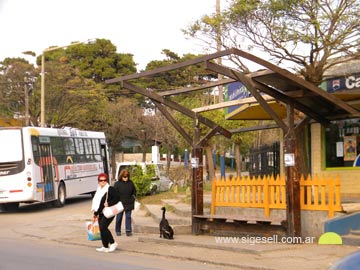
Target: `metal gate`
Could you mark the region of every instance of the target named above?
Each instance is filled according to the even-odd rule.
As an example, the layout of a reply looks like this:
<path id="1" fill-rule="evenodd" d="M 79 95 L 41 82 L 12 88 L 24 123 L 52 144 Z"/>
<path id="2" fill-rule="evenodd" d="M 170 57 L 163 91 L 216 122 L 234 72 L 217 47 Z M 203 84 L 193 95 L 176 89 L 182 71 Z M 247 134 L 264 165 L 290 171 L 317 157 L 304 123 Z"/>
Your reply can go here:
<path id="1" fill-rule="evenodd" d="M 249 172 L 250 176 L 264 176 L 273 175 L 274 177 L 280 173 L 280 142 L 276 142 L 271 145 L 265 145 L 258 148 L 251 148 L 249 156 Z"/>

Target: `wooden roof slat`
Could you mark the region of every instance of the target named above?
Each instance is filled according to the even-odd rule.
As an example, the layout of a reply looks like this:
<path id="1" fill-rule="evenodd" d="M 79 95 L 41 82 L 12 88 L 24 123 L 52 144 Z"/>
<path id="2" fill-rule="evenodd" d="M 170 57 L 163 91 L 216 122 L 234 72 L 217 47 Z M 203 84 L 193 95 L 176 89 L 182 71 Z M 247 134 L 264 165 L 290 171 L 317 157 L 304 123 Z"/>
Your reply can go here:
<path id="1" fill-rule="evenodd" d="M 156 74 L 173 70 L 193 65 L 198 64 L 202 62 L 214 59 L 228 55 L 234 50 L 230 49 L 227 49 L 229 50 L 226 50 L 207 55 L 193 59 L 178 63 L 158 68 L 151 70 L 133 74 L 127 75 L 117 78 L 106 80 L 105 83 L 110 84 L 114 83 L 118 83 L 124 81 L 135 79 L 142 77 L 146 77 L 155 75 Z"/>
<path id="2" fill-rule="evenodd" d="M 246 98 L 229 101 L 219 103 L 206 106 L 193 109 L 192 110 L 192 111 L 197 112 L 202 112 L 220 109 L 238 105 L 249 104 L 258 103 L 258 101 L 253 97 L 248 97 L 250 98 Z M 263 98 L 268 101 L 272 101 L 275 99 L 269 95 L 263 95 Z"/>
<path id="3" fill-rule="evenodd" d="M 176 95 L 185 93 L 190 92 L 201 90 L 213 87 L 230 83 L 236 81 L 233 79 L 222 79 L 224 80 L 220 80 L 213 82 L 208 83 L 200 86 L 192 87 L 177 89 L 161 91 L 157 92 L 160 96 L 165 96 Z"/>
<path id="4" fill-rule="evenodd" d="M 193 144 L 192 143 L 192 139 L 185 131 L 176 121 L 172 116 L 166 109 L 162 104 L 154 100 L 153 101 L 156 106 L 170 123 L 171 123 L 178 132 L 182 135 L 189 145 Z"/>

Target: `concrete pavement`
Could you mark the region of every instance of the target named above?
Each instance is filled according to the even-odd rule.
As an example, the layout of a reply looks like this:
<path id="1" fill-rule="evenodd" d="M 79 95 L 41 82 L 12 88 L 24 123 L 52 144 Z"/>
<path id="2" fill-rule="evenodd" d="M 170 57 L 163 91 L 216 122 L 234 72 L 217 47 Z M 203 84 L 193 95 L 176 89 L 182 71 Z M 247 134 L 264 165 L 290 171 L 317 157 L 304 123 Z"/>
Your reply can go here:
<path id="1" fill-rule="evenodd" d="M 238 267 L 241 269 L 257 269 L 261 270 L 282 269 L 311 269 L 315 270 L 326 269 L 339 258 L 349 254 L 358 248 L 347 246 L 335 246 L 311 244 L 294 245 L 280 244 L 270 244 L 216 243 L 215 238 L 211 236 L 203 236 L 181 235 L 176 236 L 174 240 L 164 240 L 159 238 L 157 234 L 135 234 L 131 237 L 122 236 L 115 239 L 119 244 L 119 250 L 115 252 L 128 252 L 176 259 L 197 261 L 209 264 L 213 264 L 225 267 Z M 28 226 L 17 231 L 27 237 L 39 239 L 44 239 L 53 241 L 64 244 L 87 246 L 95 252 L 95 248 L 101 246 L 100 241 L 87 241 L 85 230 L 84 220 L 68 220 L 66 227 L 63 225 L 50 226 L 47 224 L 40 224 L 34 227 Z"/>
<path id="2" fill-rule="evenodd" d="M 231 268 L 259 270 L 291 269 L 304 270 L 321 270 L 326 269 L 338 259 L 358 250 L 358 247 L 341 245 L 319 245 L 315 242 L 304 244 L 287 244 L 275 242 L 277 236 L 265 239 L 255 239 L 250 236 L 242 238 L 230 238 L 201 235 L 197 236 L 183 233 L 175 234 L 175 240 L 168 240 L 160 239 L 156 229 L 157 225 L 155 221 L 153 232 L 135 232 L 130 238 L 125 235 L 115 236 L 119 246 L 118 250 L 112 254 L 108 254 L 105 256 L 114 256 L 120 252 L 126 252 L 184 260 L 198 261 L 207 264 L 212 264 Z M 101 246 L 101 241 L 88 241 L 85 228 L 85 223 L 89 218 L 89 202 L 81 204 L 69 213 L 65 208 L 59 210 L 56 215 L 43 218 L 35 223 L 25 222 L 14 228 L 13 232 L 25 238 L 47 240 L 68 245 L 76 245 L 88 247 L 96 252 L 95 248 Z M 146 222 L 146 216 L 141 210 L 133 214 L 134 224 L 141 221 Z M 109 226 L 114 233 L 114 222 Z"/>

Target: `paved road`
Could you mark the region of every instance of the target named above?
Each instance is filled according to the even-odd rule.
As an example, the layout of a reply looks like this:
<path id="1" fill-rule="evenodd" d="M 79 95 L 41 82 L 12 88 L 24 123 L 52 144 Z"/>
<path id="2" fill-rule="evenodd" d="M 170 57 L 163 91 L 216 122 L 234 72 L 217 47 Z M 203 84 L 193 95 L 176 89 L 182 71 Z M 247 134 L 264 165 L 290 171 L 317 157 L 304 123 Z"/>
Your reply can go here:
<path id="1" fill-rule="evenodd" d="M 72 270 L 99 269 L 116 270 L 120 269 L 127 270 L 143 270 L 147 269 L 162 270 L 168 269 L 181 270 L 185 269 L 196 270 L 215 270 L 219 267 L 205 265 L 202 263 L 192 261 L 179 263 L 177 260 L 171 259 L 159 258 L 152 256 L 123 253 L 119 251 L 112 253 L 100 253 L 88 248 L 89 247 L 71 245 L 57 244 L 41 241 L 27 241 L 24 239 L 13 240 L 15 239 L 5 239 L 1 238 L 0 253 L 0 270 L 17 270 L 21 269 L 32 270 L 47 270 L 51 269 Z"/>
<path id="2" fill-rule="evenodd" d="M 94 249 L 99 246 L 100 242 L 87 240 L 85 229 L 85 221 L 91 218 L 89 197 L 79 197 L 68 202 L 64 208 L 53 208 L 46 205 L 23 205 L 17 213 L 0 213 L 2 229 L 0 233 L 0 240 L 19 241 L 19 239 L 24 243 L 34 243 L 36 247 L 41 243 L 49 245 L 58 245 L 64 253 L 71 250 L 70 254 L 78 256 L 77 252 L 83 254 L 85 258 L 105 258 L 106 262 L 111 261 L 127 263 L 126 259 L 131 257 L 131 262 L 139 263 L 131 266 L 142 267 L 149 269 L 172 269 L 178 268 L 200 269 L 204 267 L 209 270 L 218 268 L 227 269 L 235 268 L 247 270 L 293 270 L 322 270 L 326 269 L 339 258 L 358 250 L 358 247 L 335 245 L 304 244 L 300 245 L 276 244 L 222 243 L 216 242 L 214 237 L 208 236 L 176 235 L 175 240 L 171 241 L 160 239 L 158 235 L 136 234 L 132 237 L 121 236 L 116 238 L 120 249 L 114 254 L 99 255 Z M 0 270 L 7 270 L 12 268 L 5 269 L 0 263 Z M 113 230 L 113 223 L 110 228 Z M 89 269 L 85 267 L 80 269 Z"/>
<path id="3" fill-rule="evenodd" d="M 113 253 L 101 253 L 94 250 L 101 245 L 100 241 L 89 242 L 86 238 L 84 220 L 91 216 L 87 210 L 91 201 L 87 198 L 77 198 L 64 207 L 59 209 L 44 205 L 32 205 L 22 206 L 17 213 L 0 213 L 2 228 L 0 232 L 0 270 L 16 270 L 20 269 L 33 270 L 64 269 L 68 270 L 101 269 L 130 269 L 134 270 L 151 269 L 189 269 L 214 270 L 219 268 L 214 265 L 209 265 L 196 261 L 180 262 L 170 254 L 163 256 L 151 256 L 141 252 L 141 244 L 132 237 L 132 242 L 137 243 L 135 252 L 128 252 L 124 246 Z M 122 240 L 116 239 L 121 244 Z"/>

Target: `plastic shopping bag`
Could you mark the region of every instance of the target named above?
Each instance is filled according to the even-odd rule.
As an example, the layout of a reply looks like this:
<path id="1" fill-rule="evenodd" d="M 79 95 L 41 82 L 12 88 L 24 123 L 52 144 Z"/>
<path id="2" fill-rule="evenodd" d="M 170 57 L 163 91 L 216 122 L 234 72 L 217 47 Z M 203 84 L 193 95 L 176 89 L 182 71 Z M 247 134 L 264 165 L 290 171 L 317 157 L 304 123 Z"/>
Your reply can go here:
<path id="1" fill-rule="evenodd" d="M 98 221 L 93 221 L 95 222 L 90 221 L 88 222 L 86 222 L 86 227 L 88 238 L 88 240 L 93 241 L 97 240 L 101 240 L 100 231 Z"/>
<path id="2" fill-rule="evenodd" d="M 140 209 L 141 203 L 137 201 L 135 201 L 134 206 L 134 211 L 138 211 Z"/>

